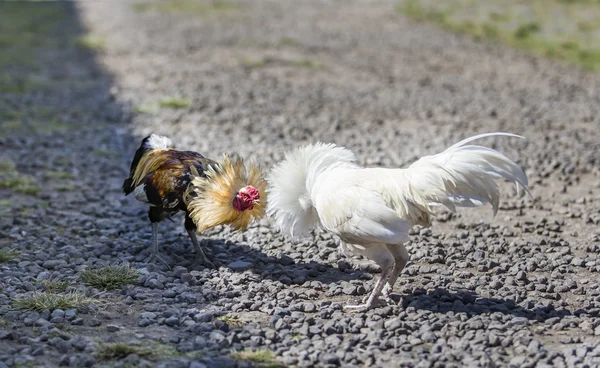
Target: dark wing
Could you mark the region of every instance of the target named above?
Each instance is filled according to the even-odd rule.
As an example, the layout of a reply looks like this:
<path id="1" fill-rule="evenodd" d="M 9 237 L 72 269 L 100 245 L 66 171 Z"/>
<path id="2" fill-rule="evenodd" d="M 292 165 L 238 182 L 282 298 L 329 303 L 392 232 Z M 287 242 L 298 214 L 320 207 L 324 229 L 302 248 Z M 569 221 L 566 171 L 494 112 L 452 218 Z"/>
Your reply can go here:
<path id="1" fill-rule="evenodd" d="M 142 157 L 149 149 L 145 147 L 145 143 L 149 140 L 150 136 L 147 136 L 142 140 L 140 145 L 135 154 L 130 167 L 130 171 L 129 176 L 124 182 L 122 187 L 123 191 L 126 195 L 130 194 L 135 188 L 133 184 L 133 176 L 138 164 Z"/>
<path id="2" fill-rule="evenodd" d="M 189 151 L 183 151 L 171 150 L 163 152 L 170 157 L 156 170 L 148 174 L 142 182 L 143 188 L 147 201 L 152 205 L 168 209 L 174 209 L 179 208 L 185 211 L 185 206 L 183 198 L 186 190 L 192 179 L 192 166 L 202 176 L 207 165 L 216 165 L 216 163 L 198 153 Z"/>

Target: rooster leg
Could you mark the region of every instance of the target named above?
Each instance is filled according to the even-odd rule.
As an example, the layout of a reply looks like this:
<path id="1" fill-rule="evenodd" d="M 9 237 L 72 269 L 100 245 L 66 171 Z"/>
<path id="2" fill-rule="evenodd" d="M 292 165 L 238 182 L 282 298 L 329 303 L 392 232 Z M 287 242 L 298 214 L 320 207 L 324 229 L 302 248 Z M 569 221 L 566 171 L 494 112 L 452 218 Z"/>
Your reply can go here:
<path id="1" fill-rule="evenodd" d="M 365 303 L 357 305 L 345 305 L 343 309 L 350 310 L 364 310 L 372 308 L 375 304 L 377 298 L 381 293 L 385 283 L 392 272 L 394 268 L 394 257 L 384 244 L 377 244 L 375 245 L 371 245 L 359 250 L 355 248 L 357 252 L 374 261 L 381 267 L 382 271 L 380 277 L 376 283 L 374 288 Z"/>
<path id="2" fill-rule="evenodd" d="M 158 261 L 164 265 L 169 269 L 171 269 L 171 268 L 167 262 L 159 255 L 158 244 L 158 222 L 152 222 L 152 241 L 151 256 L 147 259 L 146 263 L 150 263 L 154 259 Z"/>
<path id="3" fill-rule="evenodd" d="M 192 242 L 195 249 L 196 254 L 194 263 L 203 265 L 208 268 L 215 268 L 214 264 L 209 261 L 198 241 L 196 233 L 196 226 L 190 217 L 186 215 L 185 227 Z"/>
<path id="4" fill-rule="evenodd" d="M 188 230 L 188 233 L 191 239 L 195 249 L 196 253 L 196 254 L 194 262 L 197 264 L 201 264 L 208 268 L 215 268 L 214 264 L 213 263 L 209 261 L 198 241 L 197 238 L 195 231 L 192 231 Z"/>
<path id="5" fill-rule="evenodd" d="M 392 245 L 387 245 L 388 249 L 392 254 L 394 256 L 395 264 L 394 268 L 390 275 L 390 276 L 382 291 L 383 296 L 389 299 L 389 295 L 392 291 L 395 283 L 400 274 L 408 262 L 410 258 L 408 252 L 406 248 L 403 244 L 394 244 Z"/>

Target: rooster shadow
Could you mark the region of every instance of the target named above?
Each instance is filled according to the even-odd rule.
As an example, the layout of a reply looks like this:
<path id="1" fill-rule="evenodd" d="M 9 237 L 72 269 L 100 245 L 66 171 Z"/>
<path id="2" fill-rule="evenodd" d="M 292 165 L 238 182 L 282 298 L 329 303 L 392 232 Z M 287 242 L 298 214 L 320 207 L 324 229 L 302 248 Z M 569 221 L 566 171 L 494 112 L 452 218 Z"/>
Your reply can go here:
<path id="1" fill-rule="evenodd" d="M 555 308 L 552 303 L 544 306 L 539 306 L 524 307 L 509 299 L 482 297 L 475 292 L 469 290 L 459 291 L 449 291 L 444 288 L 436 288 L 433 293 L 427 294 L 420 290 L 410 295 L 403 295 L 393 294 L 392 297 L 398 301 L 400 306 L 404 309 L 412 307 L 416 309 L 427 310 L 438 313 L 465 313 L 470 317 L 498 312 L 505 315 L 511 315 L 514 317 L 509 323 L 524 324 L 530 321 L 544 322 L 549 319 L 554 318 L 562 319 L 569 316 L 578 316 L 583 314 L 587 314 L 597 316 L 597 311 L 579 309 L 572 311 L 562 308 Z"/>
<path id="2" fill-rule="evenodd" d="M 343 271 L 329 263 L 315 260 L 306 261 L 301 259 L 295 259 L 286 254 L 271 256 L 259 249 L 229 240 L 217 238 L 205 238 L 200 240 L 201 245 L 211 262 L 218 268 L 225 268 L 237 273 L 242 273 L 249 270 L 261 279 L 267 279 L 281 282 L 287 285 L 301 285 L 308 281 L 318 281 L 325 284 L 333 284 L 338 282 L 372 278 L 366 272 L 350 267 Z M 192 246 L 181 246 L 182 242 L 173 240 L 165 242 L 160 253 L 172 259 L 171 267 L 182 266 L 192 270 L 203 271 L 206 267 L 193 263 Z M 148 253 L 144 247 L 142 253 Z"/>

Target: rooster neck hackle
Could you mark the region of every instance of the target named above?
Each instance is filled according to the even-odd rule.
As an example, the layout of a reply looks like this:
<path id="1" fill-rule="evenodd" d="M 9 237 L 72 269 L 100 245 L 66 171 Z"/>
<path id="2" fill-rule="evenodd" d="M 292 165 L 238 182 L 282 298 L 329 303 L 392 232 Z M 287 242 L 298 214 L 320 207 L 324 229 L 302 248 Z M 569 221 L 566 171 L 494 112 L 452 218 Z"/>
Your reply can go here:
<path id="1" fill-rule="evenodd" d="M 166 155 L 161 155 L 157 154 L 157 153 L 166 149 L 155 149 L 146 152 L 142 157 L 138 163 L 133 174 L 133 182 L 135 186 L 139 185 L 143 179 L 147 175 L 152 172 L 155 171 L 171 158 Z M 171 150 L 171 148 L 167 148 L 166 150 Z"/>
<path id="2" fill-rule="evenodd" d="M 227 224 L 236 229 L 242 230 L 247 228 L 252 221 L 263 216 L 267 205 L 266 192 L 267 184 L 259 167 L 252 163 L 246 166 L 241 158 L 236 158 L 232 161 L 226 154 L 217 168 L 211 167 L 204 171 L 205 177 L 195 175 L 185 197 L 190 216 L 201 232 L 222 224 Z M 233 201 L 238 192 L 249 184 L 258 190 L 260 195 L 260 203 L 255 204 L 253 208 L 240 212 L 233 207 Z"/>

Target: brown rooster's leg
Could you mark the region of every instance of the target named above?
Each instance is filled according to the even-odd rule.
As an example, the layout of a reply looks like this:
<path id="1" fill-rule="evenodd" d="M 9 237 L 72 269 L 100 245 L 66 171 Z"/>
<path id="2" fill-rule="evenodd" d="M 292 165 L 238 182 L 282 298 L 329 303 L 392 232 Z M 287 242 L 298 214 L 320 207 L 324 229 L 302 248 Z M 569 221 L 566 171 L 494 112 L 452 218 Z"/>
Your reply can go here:
<path id="1" fill-rule="evenodd" d="M 167 262 L 159 255 L 158 244 L 158 222 L 152 222 L 152 242 L 151 255 L 146 261 L 146 263 L 150 263 L 154 259 L 165 265 L 168 269 L 172 269 L 171 268 Z"/>
<path id="2" fill-rule="evenodd" d="M 389 298 L 389 294 L 392 292 L 394 284 L 402 271 L 408 262 L 410 258 L 408 252 L 406 248 L 403 244 L 396 244 L 392 245 L 387 245 L 388 249 L 392 254 L 394 256 L 395 264 L 393 271 L 391 273 L 389 278 L 382 291 L 382 294 L 387 298 Z"/>
<path id="3" fill-rule="evenodd" d="M 192 242 L 196 252 L 196 255 L 194 263 L 203 265 L 209 268 L 215 268 L 214 264 L 208 260 L 199 243 L 197 238 L 196 231 L 196 227 L 192 220 L 189 216 L 186 216 L 185 225 L 186 230 Z"/>
<path id="4" fill-rule="evenodd" d="M 381 293 L 385 283 L 392 272 L 394 268 L 394 258 L 392 254 L 385 245 L 376 244 L 364 248 L 364 249 L 359 252 L 366 257 L 376 262 L 381 267 L 382 272 L 380 277 L 376 283 L 374 288 L 365 303 L 357 305 L 348 305 L 344 306 L 344 309 L 351 310 L 364 310 L 372 308 L 375 304 L 377 298 Z"/>

